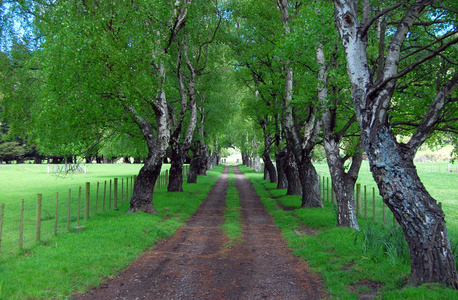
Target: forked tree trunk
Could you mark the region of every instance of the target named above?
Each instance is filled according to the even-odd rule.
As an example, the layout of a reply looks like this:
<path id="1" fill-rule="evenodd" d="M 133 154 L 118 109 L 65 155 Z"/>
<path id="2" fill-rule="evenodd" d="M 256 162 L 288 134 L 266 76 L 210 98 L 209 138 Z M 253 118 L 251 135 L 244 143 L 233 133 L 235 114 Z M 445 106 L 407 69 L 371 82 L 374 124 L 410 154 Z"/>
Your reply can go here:
<path id="1" fill-rule="evenodd" d="M 130 207 L 128 211 L 131 213 L 139 211 L 143 211 L 149 213 L 156 213 L 153 203 L 153 194 L 156 181 L 161 171 L 162 164 L 162 160 L 166 153 L 170 138 L 170 124 L 165 93 L 162 89 L 157 97 L 157 101 L 152 104 L 155 109 L 156 125 L 154 129 L 152 124 L 142 117 L 133 106 L 126 107 L 133 117 L 143 134 L 148 146 L 148 157 L 135 180 L 133 194 L 130 200 Z M 165 70 L 161 66 L 161 74 L 165 74 Z"/>
<path id="2" fill-rule="evenodd" d="M 275 155 L 277 170 L 277 189 L 286 189 L 288 186 L 288 182 L 285 171 L 287 162 L 286 152 L 286 148 L 276 152 Z"/>
<path id="3" fill-rule="evenodd" d="M 186 156 L 191 146 L 194 131 L 197 124 L 197 109 L 195 84 L 197 75 L 194 67 L 188 57 L 188 52 L 187 43 L 184 42 L 178 54 L 177 71 L 179 82 L 181 101 L 181 111 L 178 120 L 173 118 L 175 127 L 172 134 L 170 143 L 171 151 L 171 166 L 169 175 L 168 192 L 183 192 L 183 164 Z M 191 75 L 188 79 L 188 85 L 186 89 L 184 82 L 184 76 L 181 70 L 182 57 L 184 56 L 187 67 Z M 189 122 L 187 126 L 186 131 L 182 134 L 184 130 L 183 125 L 188 108 L 190 111 L 189 118 Z M 183 134 L 183 141 L 181 140 Z"/>
<path id="4" fill-rule="evenodd" d="M 299 177 L 302 189 L 302 202 L 301 207 L 307 208 L 314 207 L 323 207 L 319 185 L 318 175 L 311 162 L 311 154 L 316 143 L 316 139 L 320 131 L 320 121 L 315 114 L 316 110 L 313 103 L 309 104 L 308 114 L 301 123 L 293 108 L 293 87 L 294 83 L 293 76 L 293 69 L 290 65 L 290 61 L 285 62 L 285 94 L 283 103 L 284 109 L 283 126 L 285 133 L 287 146 L 294 156 L 299 170 Z M 291 32 L 288 8 L 289 4 L 289 0 L 278 0 L 277 3 L 281 11 L 281 17 L 284 28 L 285 35 L 289 35 Z"/>
<path id="5" fill-rule="evenodd" d="M 332 186 L 336 197 L 337 207 L 337 226 L 342 227 L 348 227 L 359 230 L 359 226 L 356 213 L 355 192 L 354 188 L 356 183 L 358 171 L 360 167 L 362 159 L 362 154 L 352 160 L 352 169 L 347 173 L 344 166 L 345 161 L 343 159 L 340 155 L 339 143 L 334 140 L 325 139 L 324 140 L 327 161 L 330 171 Z M 353 166 L 353 164 L 358 164 L 357 166 Z"/>
<path id="6" fill-rule="evenodd" d="M 337 101 L 329 99 L 327 86 L 328 80 L 328 72 L 329 68 L 326 63 L 325 54 L 321 43 L 317 43 L 316 49 L 317 61 L 319 65 L 318 80 L 318 98 L 323 107 L 322 116 L 323 138 L 324 147 L 332 181 L 332 186 L 336 197 L 337 207 L 337 226 L 342 227 L 348 227 L 359 230 L 358 220 L 357 222 L 354 188 L 362 161 L 362 154 L 359 153 L 362 147 L 361 138 L 358 142 L 355 153 L 352 157 L 351 166 L 347 173 L 345 169 L 345 162 L 351 157 L 341 157 L 340 145 L 342 137 L 350 127 L 356 120 L 353 115 L 341 130 L 336 133 L 337 105 Z"/>

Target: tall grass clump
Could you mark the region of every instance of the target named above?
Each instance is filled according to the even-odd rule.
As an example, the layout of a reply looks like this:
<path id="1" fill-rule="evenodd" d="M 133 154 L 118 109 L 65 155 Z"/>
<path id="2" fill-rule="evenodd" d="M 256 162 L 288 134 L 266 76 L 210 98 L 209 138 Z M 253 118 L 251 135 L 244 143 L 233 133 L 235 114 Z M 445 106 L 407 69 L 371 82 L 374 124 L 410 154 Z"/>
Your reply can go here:
<path id="1" fill-rule="evenodd" d="M 360 231 L 355 231 L 351 234 L 355 236 L 355 244 L 357 244 L 359 239 L 361 240 L 359 244 L 361 244 L 361 250 L 364 256 L 376 262 L 387 259 L 392 265 L 401 264 L 410 264 L 409 249 L 402 230 L 400 226 L 395 225 L 383 226 L 379 224 L 371 222 L 367 222 L 362 225 Z"/>

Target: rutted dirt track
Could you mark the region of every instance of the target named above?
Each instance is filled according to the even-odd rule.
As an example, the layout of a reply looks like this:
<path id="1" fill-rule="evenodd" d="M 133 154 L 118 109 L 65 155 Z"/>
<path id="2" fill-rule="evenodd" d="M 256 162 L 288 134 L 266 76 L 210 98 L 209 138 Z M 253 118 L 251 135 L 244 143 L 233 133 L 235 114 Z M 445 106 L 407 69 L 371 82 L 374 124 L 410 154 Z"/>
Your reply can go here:
<path id="1" fill-rule="evenodd" d="M 228 167 L 226 167 L 222 175 L 212 189 L 207 198 L 185 227 L 181 228 L 174 236 L 161 242 L 152 250 L 146 252 L 115 278 L 109 280 L 97 288 L 73 299 L 318 299 L 326 297 L 323 286 L 319 278 L 308 270 L 306 265 L 297 258 L 293 257 L 290 250 L 286 248 L 286 243 L 264 207 L 251 184 L 242 174 L 238 168 L 234 167 L 236 187 L 239 191 L 243 225 L 242 229 L 243 241 L 235 246 L 227 249 L 223 248 L 225 237 L 220 226 L 224 221 L 225 197 L 228 184 Z"/>

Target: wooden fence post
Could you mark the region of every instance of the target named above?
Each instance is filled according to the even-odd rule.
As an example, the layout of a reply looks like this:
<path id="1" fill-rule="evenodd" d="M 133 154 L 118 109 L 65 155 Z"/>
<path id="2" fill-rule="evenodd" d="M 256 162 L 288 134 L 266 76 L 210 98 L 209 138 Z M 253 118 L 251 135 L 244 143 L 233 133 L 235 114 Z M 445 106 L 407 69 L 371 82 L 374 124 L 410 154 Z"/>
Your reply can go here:
<path id="1" fill-rule="evenodd" d="M 364 189 L 364 217 L 367 221 L 367 188 L 365 184 Z"/>
<path id="2" fill-rule="evenodd" d="M 70 229 L 70 224 L 71 208 L 71 189 L 69 189 L 68 194 L 67 212 L 67 231 L 71 230 Z"/>
<path id="3" fill-rule="evenodd" d="M 23 248 L 23 233 L 24 229 L 23 225 L 24 219 L 24 199 L 21 199 L 20 217 L 19 232 L 19 249 L 22 250 Z"/>
<path id="4" fill-rule="evenodd" d="M 124 204 L 124 178 L 122 178 L 121 181 L 121 204 Z"/>
<path id="5" fill-rule="evenodd" d="M 100 185 L 99 182 L 97 182 L 96 193 L 95 206 L 94 215 L 97 215 L 98 211 L 98 207 L 99 193 L 99 189 Z"/>
<path id="6" fill-rule="evenodd" d="M 38 242 L 41 240 L 41 218 L 42 200 L 42 194 L 37 194 L 37 198 L 36 217 L 36 235 L 35 239 L 37 243 Z"/>
<path id="7" fill-rule="evenodd" d="M 324 197 L 324 193 L 322 187 L 323 189 L 323 185 L 322 180 L 323 176 L 319 175 L 319 184 L 320 192 L 322 196 L 322 200 L 324 201 L 325 200 Z"/>
<path id="8" fill-rule="evenodd" d="M 118 207 L 117 208 L 118 192 L 118 178 L 114 178 L 113 191 L 113 203 L 114 209 L 117 209 Z"/>
<path id="9" fill-rule="evenodd" d="M 374 186 L 372 190 L 373 194 L 372 192 L 373 198 L 373 222 L 377 221 L 376 220 L 376 211 L 375 204 L 376 206 L 375 199 L 375 188 Z"/>
<path id="10" fill-rule="evenodd" d="M 54 235 L 57 236 L 58 220 L 58 192 L 56 192 L 56 198 L 55 207 L 55 211 L 54 228 Z"/>
<path id="11" fill-rule="evenodd" d="M 107 185 L 107 181 L 104 181 L 104 185 L 103 200 L 103 211 L 105 211 L 106 207 L 106 195 Z"/>
<path id="12" fill-rule="evenodd" d="M 129 199 L 129 177 L 127 177 L 126 180 L 126 201 L 130 200 Z"/>
<path id="13" fill-rule="evenodd" d="M 327 184 L 326 197 L 326 201 L 330 202 L 329 201 L 329 177 L 327 177 L 326 180 Z"/>
<path id="14" fill-rule="evenodd" d="M 357 188 L 356 194 L 357 194 L 356 200 L 357 204 L 357 216 L 361 215 L 361 184 L 358 183 L 356 186 Z"/>
<path id="15" fill-rule="evenodd" d="M 78 203 L 77 210 L 77 226 L 80 226 L 80 221 L 81 205 L 81 191 L 82 189 L 80 185 L 78 195 L 78 201 L 77 205 Z"/>
<path id="16" fill-rule="evenodd" d="M 109 194 L 108 201 L 109 199 L 108 203 L 109 201 L 108 209 L 111 210 L 112 196 L 111 197 L 112 193 L 112 181 L 110 178 L 109 190 Z"/>
<path id="17" fill-rule="evenodd" d="M 3 202 L 0 206 L 0 253 L 1 251 L 2 234 L 3 225 L 4 213 L 4 209 L 5 205 Z"/>
<path id="18" fill-rule="evenodd" d="M 90 182 L 86 182 L 85 195 L 85 215 L 84 219 L 87 220 L 89 219 L 90 201 Z"/>
<path id="19" fill-rule="evenodd" d="M 331 183 L 331 202 L 334 203 L 335 196 L 335 192 Z M 332 183 L 332 180 L 331 181 Z"/>

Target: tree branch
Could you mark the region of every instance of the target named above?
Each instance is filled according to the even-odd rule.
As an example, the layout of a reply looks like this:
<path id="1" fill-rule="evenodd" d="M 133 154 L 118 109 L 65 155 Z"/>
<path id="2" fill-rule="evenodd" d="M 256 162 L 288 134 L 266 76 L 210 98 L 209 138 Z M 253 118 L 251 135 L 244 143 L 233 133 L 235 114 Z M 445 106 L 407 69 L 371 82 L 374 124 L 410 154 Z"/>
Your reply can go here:
<path id="1" fill-rule="evenodd" d="M 431 104 L 422 122 L 415 132 L 410 140 L 407 145 L 412 152 L 411 155 L 413 155 L 416 151 L 427 138 L 433 130 L 439 119 L 441 113 L 447 103 L 449 103 L 450 98 L 450 94 L 457 88 L 458 84 L 458 73 L 456 73 L 442 89 L 442 90 L 438 92 L 435 98 Z"/>
<path id="2" fill-rule="evenodd" d="M 366 22 L 365 21 L 364 26 L 361 31 L 361 37 L 365 37 L 366 36 L 368 31 L 374 22 L 376 22 L 379 18 L 393 10 L 394 10 L 408 2 L 409 1 L 403 1 L 394 5 L 383 10 L 377 14 L 372 18 Z"/>

